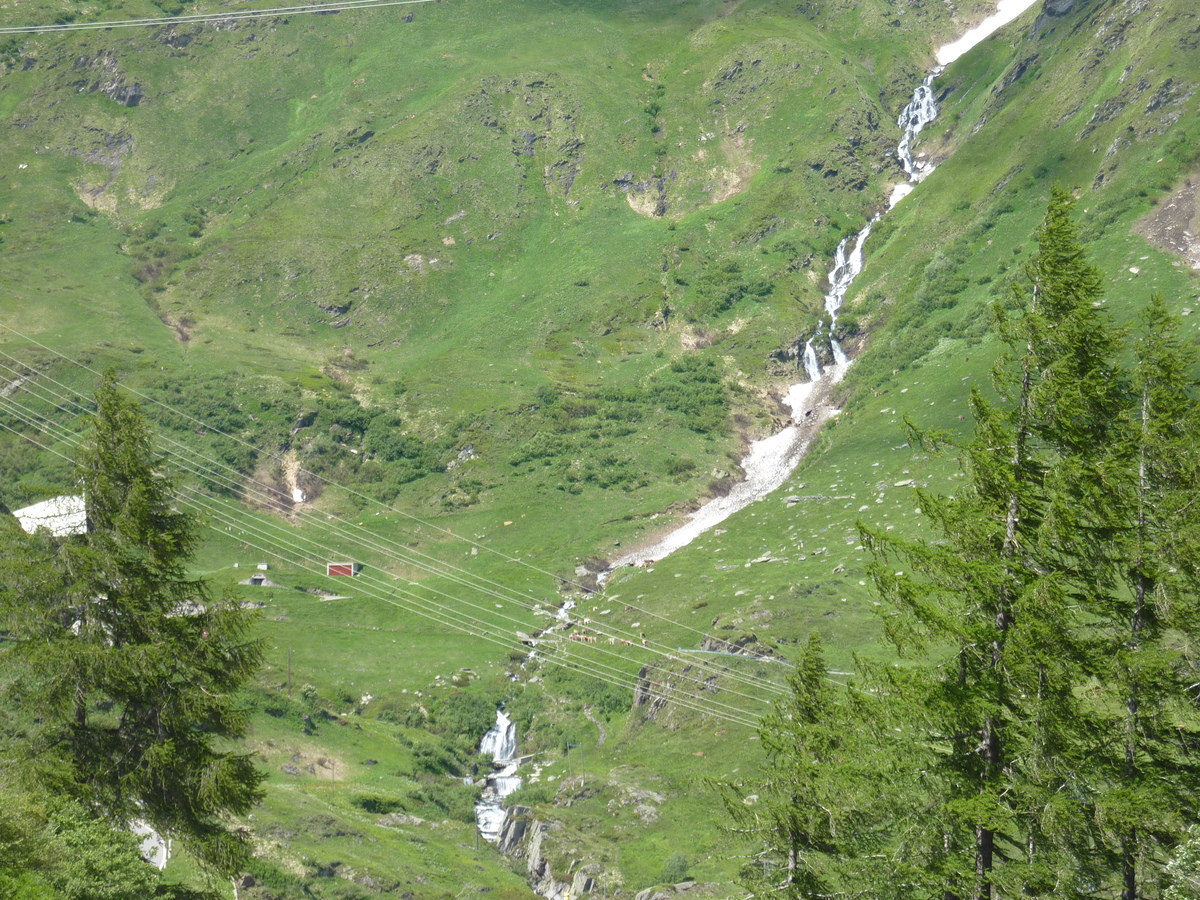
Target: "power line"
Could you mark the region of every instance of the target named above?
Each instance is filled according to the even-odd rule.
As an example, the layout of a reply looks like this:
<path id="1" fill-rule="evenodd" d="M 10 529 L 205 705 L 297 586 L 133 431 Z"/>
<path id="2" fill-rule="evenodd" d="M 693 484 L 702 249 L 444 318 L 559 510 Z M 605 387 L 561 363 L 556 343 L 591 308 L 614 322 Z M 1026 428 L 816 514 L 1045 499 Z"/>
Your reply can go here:
<path id="1" fill-rule="evenodd" d="M 512 643 L 492 635 L 487 629 L 479 630 L 480 620 L 469 617 L 459 617 L 453 621 L 422 609 L 420 602 L 413 602 L 414 594 L 399 587 L 386 586 L 382 589 L 358 584 L 356 591 L 396 607 L 416 614 L 457 631 L 504 648 L 512 648 Z M 613 686 L 626 687 L 625 673 L 612 667 L 573 658 L 560 646 L 558 658 L 545 657 L 548 663 L 577 671 Z M 683 692 L 683 696 L 672 696 L 671 701 L 683 708 L 735 724 L 753 728 L 757 724 L 752 720 L 713 707 L 718 706 L 737 709 Z M 238 537 L 246 546 L 303 569 L 311 561 L 305 556 L 290 555 L 277 544 L 267 541 L 261 544 L 247 539 L 243 533 Z M 183 506 L 213 518 L 232 527 L 244 528 L 244 522 L 224 517 L 209 505 L 181 495 L 178 500 Z M 393 592 L 409 598 L 407 604 L 385 594 L 388 588 Z M 49 449 L 35 441 L 30 442 L 45 449 Z M 315 566 L 311 570 L 318 573 L 321 567 Z M 0 427 L 9 427 L 0 422 Z"/>
<path id="2" fill-rule="evenodd" d="M 208 479 L 221 487 L 237 492 L 248 485 L 262 484 L 251 479 L 245 479 L 236 469 L 205 457 L 193 449 L 160 434 L 159 441 L 171 444 L 183 451 L 165 451 L 186 463 L 186 470 L 202 479 Z M 470 580 L 473 576 L 461 569 L 451 566 L 455 572 L 462 572 L 467 578 L 450 575 L 438 567 L 440 563 L 436 562 L 432 565 L 403 558 L 405 548 L 395 542 L 385 541 L 398 550 L 403 561 L 462 585 L 498 599 L 504 599 L 535 613 L 541 604 L 530 605 L 519 596 L 509 596 L 479 585 Z M 732 680 L 769 693 L 782 694 L 785 690 L 759 677 L 744 677 L 739 673 L 726 667 L 713 667 L 705 664 L 700 667 L 718 675 L 724 675 Z M 310 514 L 302 514 L 301 517 L 323 530 L 336 532 L 338 536 L 361 547 L 374 549 L 389 557 L 398 554 L 376 543 L 369 542 L 336 526 L 332 526 Z M 76 407 L 85 415 L 91 413 L 87 407 L 65 395 L 38 383 L 37 388 L 51 394 L 63 403 L 57 404 L 34 392 L 29 385 L 30 379 L 19 380 L 17 387 L 24 392 L 65 412 L 67 404 Z M 220 468 L 232 473 L 233 479 L 208 469 L 197 470 L 192 460 L 185 454 L 199 457 Z M 651 649 L 663 648 L 659 652 L 673 662 L 685 662 L 673 655 L 669 647 L 656 641 L 648 642 L 643 639 L 642 646 Z M 735 695 L 757 702 L 768 702 L 762 696 L 746 694 L 727 686 L 726 690 Z M 90 400 L 85 395 L 46 376 L 41 377 L 84 400 Z M 426 590 L 456 602 L 462 599 L 425 585 Z M 371 533 L 335 517 L 330 516 L 339 523 L 374 538 Z M 599 635 L 608 638 L 608 644 L 616 644 L 615 636 L 607 634 L 597 625 Z M 707 688 L 702 679 L 684 675 L 684 679 Z M 17 370 L 0 362 L 0 368 L 14 374 L 19 374 Z M 610 655 L 621 655 L 600 647 L 597 651 Z M 485 579 L 485 583 L 505 590 L 504 586 Z M 266 485 L 261 485 L 277 495 L 284 496 L 281 492 Z M 637 646 L 635 641 L 620 640 L 623 645 Z M 10 355 L 0 350 L 0 356 L 16 359 Z M 520 621 L 506 617 L 516 624 L 525 625 Z M 425 554 L 419 554 L 429 560 L 435 559 Z M 280 503 L 280 512 L 288 512 Z M 595 624 L 586 619 L 584 624 Z M 29 367 L 17 361 L 24 369 Z M 623 630 L 618 628 L 614 631 L 618 634 Z M 256 492 L 261 496 L 267 496 L 260 492 Z M 268 497 L 268 506 L 272 500 Z"/>
<path id="3" fill-rule="evenodd" d="M 178 498 L 182 505 L 211 516 L 229 528 L 238 528 L 240 537 L 246 545 L 304 568 L 311 562 L 311 550 L 328 551 L 322 545 L 301 537 L 306 546 L 274 538 L 268 533 L 232 516 L 214 501 L 195 492 L 190 496 L 182 495 Z M 358 590 L 399 608 L 407 609 L 441 624 L 504 647 L 511 647 L 512 643 L 492 636 L 488 630 L 477 630 L 491 623 L 455 611 L 445 606 L 419 597 L 412 592 L 368 576 L 365 581 L 379 584 L 357 585 Z M 39 416 L 9 398 L 0 399 L 0 406 L 25 424 L 52 436 L 58 431 L 57 440 L 76 447 L 82 438 L 53 420 Z M 565 644 L 555 648 L 562 658 L 546 660 L 553 664 L 571 668 L 610 684 L 625 687 L 626 672 L 594 660 L 572 659 Z M 698 697 L 684 691 L 682 696 L 672 696 L 671 701 L 685 708 L 753 728 L 756 722 L 740 715 L 740 709 L 718 701 Z M 25 435 L 20 435 L 35 445 L 65 459 L 69 457 Z M 410 598 L 408 603 L 397 602 L 389 593 Z M 245 539 L 246 530 L 264 544 Z M 0 426 L 16 434 L 21 433 L 0 421 Z M 437 613 L 429 611 L 431 606 L 437 609 Z"/>
<path id="4" fill-rule="evenodd" d="M 512 557 L 449 531 L 394 507 L 390 507 L 347 487 L 339 486 L 353 495 L 396 513 L 423 526 L 447 535 L 472 546 L 494 554 L 509 562 L 513 562 L 567 584 L 583 587 L 576 582 L 560 578 L 544 570 L 526 563 L 518 557 Z M 203 421 L 178 410 L 167 404 L 127 386 L 121 385 L 125 390 L 147 402 L 152 403 L 175 415 L 253 450 L 258 453 L 261 449 L 237 437 L 212 426 Z M 329 517 L 355 531 L 370 536 L 373 541 L 383 541 L 392 545 L 393 550 L 381 550 L 388 555 L 398 554 L 403 557 L 414 554 L 432 562 L 434 566 L 449 567 L 471 579 L 481 578 L 457 567 L 441 561 L 419 551 L 412 551 L 395 542 L 375 536 L 358 526 L 330 515 Z M 785 689 L 777 686 L 759 676 L 747 676 L 725 666 L 702 663 L 700 667 L 757 689 L 779 694 L 786 693 Z M 1 326 L 58 357 L 96 375 L 100 374 L 92 368 L 42 344 L 6 325 L 0 322 Z M 707 638 L 707 633 L 670 619 L 666 617 L 626 603 L 627 608 Z M 523 596 L 506 586 L 487 579 L 480 579 L 495 588 L 516 595 L 503 598 L 518 604 L 538 601 L 528 595 L 524 595 L 524 600 L 515 598 Z M 661 652 L 670 658 L 670 647 L 655 641 L 647 643 L 639 632 L 638 638 L 643 642 L 643 646 L 662 648 Z M 236 470 L 215 461 L 209 460 L 214 464 L 220 466 L 233 473 L 240 483 L 231 486 L 236 491 L 242 488 L 240 481 L 245 477 Z M 79 397 L 87 399 L 85 395 L 44 375 L 39 376 Z M 4 356 L 36 374 L 36 370 L 7 353 L 0 351 L 0 356 Z M 325 484 L 331 484 L 328 480 L 308 470 L 301 468 L 301 472 Z M 262 485 L 268 492 L 278 497 L 285 497 L 278 489 L 268 485 Z M 407 562 L 430 571 L 429 563 L 416 563 L 410 558 L 405 558 Z M 279 454 L 265 453 L 267 457 L 283 464 L 283 459 Z M 350 538 L 363 547 L 362 538 Z M 624 629 L 608 627 L 619 635 Z M 273 500 L 281 507 L 286 506 L 281 501 Z M 194 455 L 197 452 L 186 447 Z M 251 478 L 249 483 L 255 483 Z M 628 635 L 633 632 L 623 632 Z M 8 369 L 16 374 L 15 370 Z M 185 445 L 176 444 L 181 447 Z"/>
<path id="5" fill-rule="evenodd" d="M 335 0 L 310 5 L 249 10 L 239 10 L 217 13 L 167 17 L 151 17 L 135 19 L 42 25 L 0 27 L 0 34 L 40 34 L 121 28 L 165 26 L 181 24 L 198 24 L 246 19 L 255 19 L 281 15 L 294 15 L 336 12 L 346 10 L 367 9 L 438 2 L 443 0 Z"/>
<path id="6" fill-rule="evenodd" d="M 381 502 L 346 485 L 337 486 L 357 498 L 474 547 L 483 552 L 497 556 L 506 561 L 526 568 L 555 580 L 590 592 L 590 589 L 576 581 L 558 576 L 553 573 L 475 541 L 393 506 Z M 126 385 L 121 385 L 123 389 L 145 401 L 163 408 L 175 415 L 235 442 L 258 453 L 264 453 L 269 458 L 282 463 L 282 458 L 278 453 L 266 452 L 244 440 Z M 30 343 L 98 377 L 102 374 L 87 365 L 45 345 L 7 324 L 0 322 L 0 327 Z M 711 637 L 707 632 L 638 606 L 626 603 L 634 611 L 706 638 Z M 329 480 L 301 466 L 300 472 L 326 485 L 332 484 Z"/>

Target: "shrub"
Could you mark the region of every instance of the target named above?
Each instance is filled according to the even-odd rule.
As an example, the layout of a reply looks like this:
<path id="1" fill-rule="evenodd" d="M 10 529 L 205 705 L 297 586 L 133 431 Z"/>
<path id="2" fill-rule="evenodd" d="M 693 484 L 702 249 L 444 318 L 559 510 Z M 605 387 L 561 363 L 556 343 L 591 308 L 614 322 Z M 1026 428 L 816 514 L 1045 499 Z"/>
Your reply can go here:
<path id="1" fill-rule="evenodd" d="M 677 883 L 688 880 L 689 871 L 686 857 L 680 851 L 674 851 L 667 859 L 663 866 L 662 877 L 662 882 Z"/>
<path id="2" fill-rule="evenodd" d="M 686 457 L 674 457 L 667 461 L 666 468 L 667 474 L 672 475 L 681 475 L 695 470 L 696 464 L 694 460 Z"/>
<path id="3" fill-rule="evenodd" d="M 533 784 L 525 784 L 506 798 L 506 806 L 534 806 L 540 804 L 550 804 L 554 801 L 557 791 L 556 785 L 544 782 Z"/>
<path id="4" fill-rule="evenodd" d="M 458 691 L 450 694 L 441 699 L 433 711 L 433 722 L 430 730 L 438 733 L 465 737 L 475 746 L 495 723 L 497 704 L 494 700 L 481 694 Z"/>

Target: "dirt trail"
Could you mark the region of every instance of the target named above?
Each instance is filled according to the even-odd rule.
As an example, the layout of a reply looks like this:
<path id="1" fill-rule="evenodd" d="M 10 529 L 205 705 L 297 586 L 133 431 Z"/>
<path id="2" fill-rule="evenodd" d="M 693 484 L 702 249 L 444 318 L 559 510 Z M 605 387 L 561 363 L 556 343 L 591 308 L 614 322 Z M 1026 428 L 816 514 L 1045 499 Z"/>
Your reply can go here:
<path id="1" fill-rule="evenodd" d="M 607 736 L 605 725 L 602 721 L 594 717 L 591 707 L 585 706 L 583 710 L 585 717 L 597 727 L 599 732 L 598 739 L 595 746 L 599 748 L 605 744 Z"/>

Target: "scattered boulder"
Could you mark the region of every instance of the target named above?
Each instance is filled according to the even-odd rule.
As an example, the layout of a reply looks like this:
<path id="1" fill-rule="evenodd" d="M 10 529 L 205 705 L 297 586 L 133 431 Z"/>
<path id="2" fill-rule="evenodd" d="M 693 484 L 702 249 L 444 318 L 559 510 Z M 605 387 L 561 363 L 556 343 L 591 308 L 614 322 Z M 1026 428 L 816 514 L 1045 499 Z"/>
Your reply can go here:
<path id="1" fill-rule="evenodd" d="M 634 811 L 643 824 L 647 825 L 652 824 L 657 821 L 658 815 L 658 811 L 655 807 L 644 804 L 639 804 Z"/>
<path id="2" fill-rule="evenodd" d="M 415 826 L 425 824 L 425 820 L 415 816 L 400 812 L 396 812 L 382 816 L 378 819 L 376 824 L 387 827 L 408 826 Z"/>

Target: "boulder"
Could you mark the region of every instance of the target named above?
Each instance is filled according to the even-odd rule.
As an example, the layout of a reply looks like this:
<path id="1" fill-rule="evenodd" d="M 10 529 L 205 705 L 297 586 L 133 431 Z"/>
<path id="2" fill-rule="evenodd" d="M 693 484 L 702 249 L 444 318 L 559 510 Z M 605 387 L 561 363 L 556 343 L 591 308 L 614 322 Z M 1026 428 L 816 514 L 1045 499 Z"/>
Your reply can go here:
<path id="1" fill-rule="evenodd" d="M 501 853 L 511 856 L 517 856 L 521 854 L 520 845 L 528 830 L 530 808 L 522 806 L 512 806 L 507 809 L 505 817 L 501 826 L 498 848 Z"/>
<path id="2" fill-rule="evenodd" d="M 574 898 L 587 893 L 591 893 L 594 887 L 594 879 L 581 871 L 575 874 L 570 890 L 570 896 Z"/>

